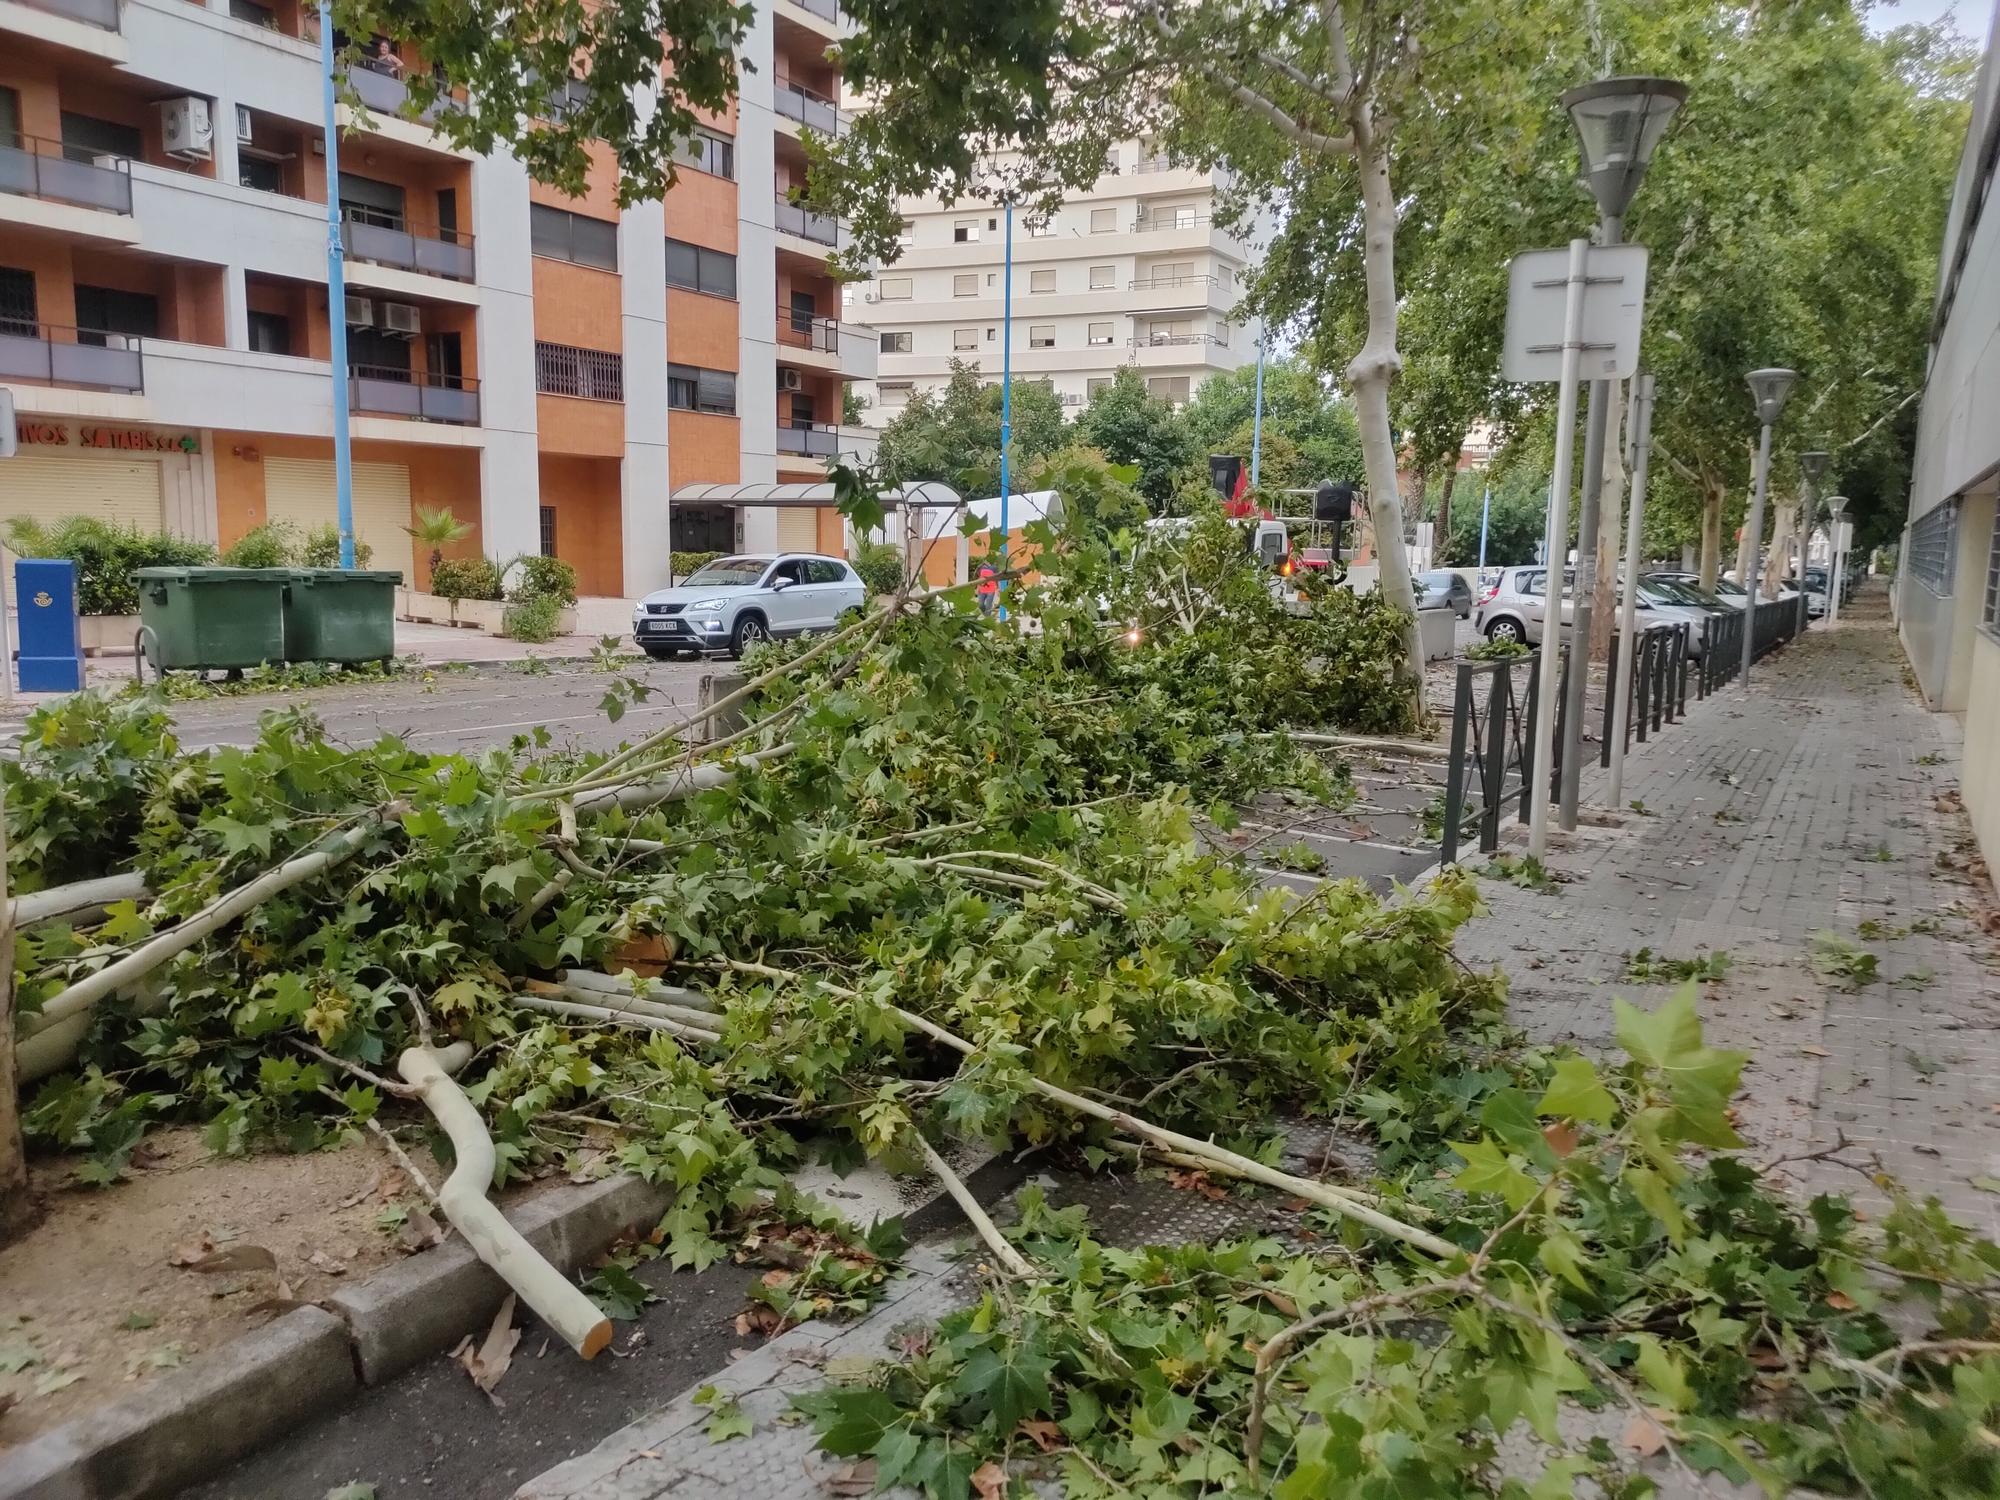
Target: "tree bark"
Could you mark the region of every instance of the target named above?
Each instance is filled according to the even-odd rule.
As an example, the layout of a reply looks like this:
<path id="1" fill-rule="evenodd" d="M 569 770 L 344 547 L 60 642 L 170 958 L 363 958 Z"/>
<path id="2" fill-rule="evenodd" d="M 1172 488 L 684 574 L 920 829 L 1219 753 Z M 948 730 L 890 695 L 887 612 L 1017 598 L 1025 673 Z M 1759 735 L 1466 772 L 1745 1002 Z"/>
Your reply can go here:
<path id="1" fill-rule="evenodd" d="M 1433 533 L 1434 557 L 1442 555 L 1449 535 L 1452 497 L 1459 471 L 1456 451 L 1444 477 Z M 1463 444 L 1462 437 L 1458 446 L 1462 452 Z"/>
<path id="2" fill-rule="evenodd" d="M 4 794 L 0 792 L 0 1247 L 5 1245 L 33 1224 L 36 1214 L 29 1187 L 17 1089 L 15 1058 L 14 983 L 14 903 L 6 897 L 7 850 L 5 833 Z"/>
<path id="3" fill-rule="evenodd" d="M 1419 720 L 1423 715 L 1424 656 L 1415 611 L 1415 599 L 1403 530 L 1403 516 L 1389 406 L 1389 387 L 1402 362 L 1397 348 L 1397 307 L 1394 273 L 1396 210 L 1385 149 L 1374 133 L 1367 100 L 1354 105 L 1355 148 L 1362 193 L 1368 320 L 1366 341 L 1346 370 L 1360 433 L 1378 564 L 1378 586 L 1385 601 L 1407 615 L 1404 631 L 1413 712 Z"/>
<path id="4" fill-rule="evenodd" d="M 1720 570 L 1723 488 L 1709 477 L 1703 476 L 1702 487 L 1700 581 L 1704 588 L 1713 589 Z"/>

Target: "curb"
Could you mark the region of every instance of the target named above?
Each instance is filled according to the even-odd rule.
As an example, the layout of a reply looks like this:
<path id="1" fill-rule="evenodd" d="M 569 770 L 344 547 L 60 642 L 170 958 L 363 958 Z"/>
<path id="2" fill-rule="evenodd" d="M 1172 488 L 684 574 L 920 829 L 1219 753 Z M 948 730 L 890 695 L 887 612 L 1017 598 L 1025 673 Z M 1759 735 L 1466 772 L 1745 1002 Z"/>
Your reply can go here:
<path id="1" fill-rule="evenodd" d="M 0 1500 L 136 1500 L 170 1494 L 224 1467 L 305 1421 L 400 1373 L 486 1324 L 504 1299 L 506 1285 L 458 1238 L 338 1292 L 327 1305 L 298 1307 L 230 1342 L 143 1393 L 100 1407 L 13 1450 L 0 1465 Z M 629 1227 L 656 1220 L 671 1202 L 671 1192 L 628 1175 L 547 1191 L 507 1216 L 565 1275 L 572 1275 Z"/>

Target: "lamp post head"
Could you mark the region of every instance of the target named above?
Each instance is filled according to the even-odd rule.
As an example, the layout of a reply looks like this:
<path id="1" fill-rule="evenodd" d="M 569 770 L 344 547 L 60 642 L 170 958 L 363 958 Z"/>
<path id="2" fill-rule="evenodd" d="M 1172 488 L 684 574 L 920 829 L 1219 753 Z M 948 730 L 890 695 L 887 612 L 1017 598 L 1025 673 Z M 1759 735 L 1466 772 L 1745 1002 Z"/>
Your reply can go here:
<path id="1" fill-rule="evenodd" d="M 1846 509 L 1850 502 L 1847 497 L 1839 495 L 1827 497 L 1826 504 L 1828 511 L 1833 520 L 1837 522 L 1842 518 Z"/>
<path id="2" fill-rule="evenodd" d="M 1561 103 L 1570 116 L 1579 139 L 1584 178 L 1597 200 L 1603 216 L 1622 217 L 1640 185 L 1657 145 L 1688 92 L 1684 83 L 1657 77 L 1613 77 L 1582 85 L 1562 94 Z"/>
<path id="3" fill-rule="evenodd" d="M 1790 393 L 1798 378 L 1797 372 L 1790 369 L 1776 367 L 1750 371 L 1747 378 L 1760 421 L 1766 425 L 1773 425 L 1778 421 Z"/>
<path id="4" fill-rule="evenodd" d="M 1831 455 L 1827 452 L 1819 450 L 1810 450 L 1800 454 L 1799 461 L 1801 470 L 1807 480 L 1815 484 L 1823 477 L 1829 465 Z"/>

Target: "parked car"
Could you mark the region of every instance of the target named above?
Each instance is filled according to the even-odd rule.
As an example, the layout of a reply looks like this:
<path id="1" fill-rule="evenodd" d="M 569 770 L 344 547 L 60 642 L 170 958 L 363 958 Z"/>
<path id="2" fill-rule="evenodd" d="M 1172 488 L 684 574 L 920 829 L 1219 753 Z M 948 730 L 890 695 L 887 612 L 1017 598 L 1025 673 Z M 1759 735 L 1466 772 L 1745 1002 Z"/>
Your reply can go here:
<path id="1" fill-rule="evenodd" d="M 1711 591 L 1727 608 L 1743 609 L 1748 601 L 1748 592 L 1733 579 L 1724 576 L 1718 577 Z M 1648 584 L 1670 583 L 1700 587 L 1699 573 L 1674 570 L 1656 570 L 1643 575 L 1642 581 Z M 1759 602 L 1796 597 L 1791 589 L 1782 587 L 1777 595 L 1764 595 Z"/>
<path id="2" fill-rule="evenodd" d="M 739 656 L 756 642 L 832 628 L 846 612 L 864 607 L 867 588 L 852 567 L 842 559 L 817 554 L 733 555 L 708 563 L 677 586 L 647 594 L 635 608 L 633 634 L 637 646 L 658 661 L 684 654 L 727 651 Z"/>
<path id="3" fill-rule="evenodd" d="M 1546 566 L 1523 566 L 1502 570 L 1498 583 L 1481 599 L 1474 621 L 1476 629 L 1488 640 L 1509 640 L 1537 646 L 1541 641 L 1546 612 Z M 1705 644 L 1707 609 L 1646 586 L 1642 579 L 1636 605 L 1646 624 L 1687 622 L 1691 625 L 1690 654 L 1699 659 Z M 1573 622 L 1574 598 L 1574 569 L 1565 569 L 1564 625 Z"/>
<path id="4" fill-rule="evenodd" d="M 1418 575 L 1415 581 L 1417 592 L 1417 605 L 1418 609 L 1450 607 L 1459 619 L 1470 618 L 1475 603 L 1472 591 L 1462 574 L 1448 570 L 1435 570 Z"/>

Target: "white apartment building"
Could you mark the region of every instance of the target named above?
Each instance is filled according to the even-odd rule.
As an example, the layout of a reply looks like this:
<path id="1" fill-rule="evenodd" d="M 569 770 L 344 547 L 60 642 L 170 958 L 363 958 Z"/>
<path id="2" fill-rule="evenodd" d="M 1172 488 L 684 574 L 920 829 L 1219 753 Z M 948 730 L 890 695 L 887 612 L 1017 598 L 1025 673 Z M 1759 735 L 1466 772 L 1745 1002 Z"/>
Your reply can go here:
<path id="1" fill-rule="evenodd" d="M 1234 319 L 1251 247 L 1213 223 L 1218 174 L 1172 165 L 1134 140 L 1119 145 L 1106 172 L 1091 189 L 1068 198 L 1054 216 L 1039 223 L 1017 212 L 1014 229 L 1012 370 L 1016 379 L 1048 380 L 1066 408 L 1079 408 L 1124 365 L 1135 366 L 1160 397 L 1182 403 L 1211 375 L 1254 360 L 1259 326 Z M 880 368 L 865 419 L 878 427 L 893 419 L 917 390 L 943 388 L 953 359 L 977 363 L 984 379 L 998 381 L 1002 368 L 1004 222 L 1002 210 L 992 205 L 913 199 L 904 202 L 903 252 L 862 288 L 860 317 L 876 329 Z"/>
<path id="2" fill-rule="evenodd" d="M 711 487 L 700 505 L 669 506 L 683 489 L 819 479 L 834 454 L 872 452 L 872 433 L 840 428 L 843 383 L 875 374 L 875 334 L 842 321 L 842 291 L 827 269 L 841 229 L 783 201 L 804 170 L 803 129 L 839 130 L 838 78 L 826 52 L 842 33 L 835 0 L 757 0 L 739 101 L 702 127 L 666 200 L 619 209 L 611 153 L 596 153 L 585 192 L 574 199 L 534 183 L 510 154 L 473 157 L 396 112 L 422 59 L 408 52 L 350 80 L 373 119 L 345 121 L 337 182 L 328 186 L 316 15 L 300 0 L 0 0 L 0 379 L 16 396 L 21 455 L 0 465 L 0 516 L 88 514 L 228 544 L 266 519 L 316 525 L 333 520 L 331 316 L 346 327 L 357 530 L 375 559 L 422 587 L 429 571 L 405 531 L 418 507 L 447 507 L 475 529 L 457 553 L 549 553 L 573 562 L 584 594 L 629 597 L 666 581 L 671 549 L 840 545 L 836 512 L 742 506 Z M 339 205 L 347 297 L 331 309 L 325 249 L 328 196 Z"/>

